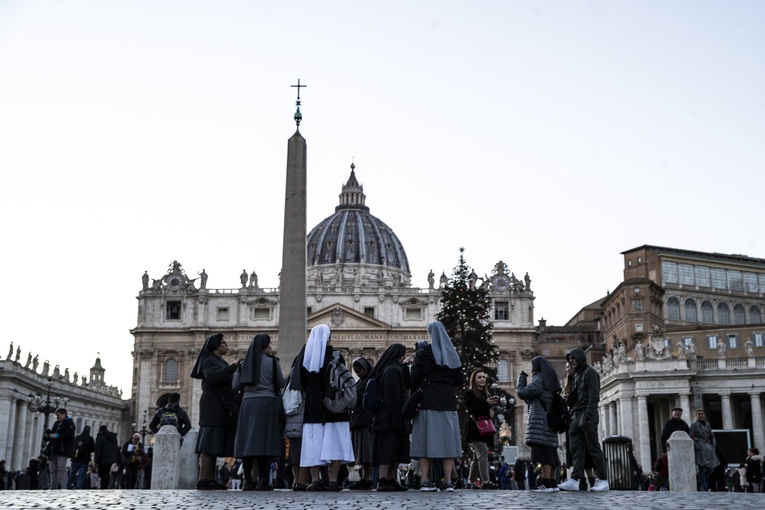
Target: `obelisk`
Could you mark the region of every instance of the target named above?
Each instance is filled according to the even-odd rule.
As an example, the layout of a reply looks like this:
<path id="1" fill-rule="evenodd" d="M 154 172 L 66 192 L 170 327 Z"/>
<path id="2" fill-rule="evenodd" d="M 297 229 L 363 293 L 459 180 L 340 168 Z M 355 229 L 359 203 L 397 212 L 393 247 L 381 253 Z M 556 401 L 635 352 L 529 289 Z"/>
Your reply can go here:
<path id="1" fill-rule="evenodd" d="M 284 374 L 288 374 L 293 360 L 307 339 L 306 278 L 307 198 L 306 141 L 299 132 L 299 127 L 302 117 L 300 110 L 300 89 L 307 86 L 299 84 L 291 86 L 298 89 L 296 105 L 297 109 L 294 117 L 297 127 L 295 134 L 288 141 L 284 220 L 283 253 L 280 283 L 280 296 L 278 338 L 278 353 Z"/>

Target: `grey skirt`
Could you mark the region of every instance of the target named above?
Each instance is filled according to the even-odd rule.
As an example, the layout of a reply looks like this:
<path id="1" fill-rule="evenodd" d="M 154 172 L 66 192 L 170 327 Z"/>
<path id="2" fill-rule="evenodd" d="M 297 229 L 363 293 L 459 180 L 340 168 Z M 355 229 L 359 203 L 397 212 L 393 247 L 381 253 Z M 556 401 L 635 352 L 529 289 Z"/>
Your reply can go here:
<path id="1" fill-rule="evenodd" d="M 272 397 L 254 397 L 243 399 L 238 421 L 234 446 L 234 454 L 237 458 L 250 457 L 281 457 L 284 452 L 284 418 L 282 414 L 281 402 Z"/>
<path id="2" fill-rule="evenodd" d="M 457 412 L 453 411 L 420 410 L 413 420 L 412 437 L 410 452 L 411 458 L 456 458 L 463 457 L 459 424 Z"/>
<path id="3" fill-rule="evenodd" d="M 195 453 L 203 453 L 219 457 L 229 457 L 233 456 L 235 431 L 227 427 L 210 427 L 204 426 L 199 429 Z"/>
<path id="4" fill-rule="evenodd" d="M 351 436 L 353 448 L 356 465 L 369 464 L 372 458 L 372 436 L 368 427 L 362 427 L 351 430 Z"/>

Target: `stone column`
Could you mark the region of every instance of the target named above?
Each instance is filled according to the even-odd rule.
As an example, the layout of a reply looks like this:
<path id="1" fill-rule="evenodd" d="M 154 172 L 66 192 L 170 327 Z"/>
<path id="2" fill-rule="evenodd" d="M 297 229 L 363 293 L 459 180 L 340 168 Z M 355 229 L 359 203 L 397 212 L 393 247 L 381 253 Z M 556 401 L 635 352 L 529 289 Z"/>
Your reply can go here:
<path id="1" fill-rule="evenodd" d="M 620 399 L 620 408 L 621 420 L 620 418 L 621 435 L 635 439 L 634 438 L 634 431 L 633 424 L 634 426 L 633 409 L 633 397 L 629 396 L 625 396 Z"/>
<path id="2" fill-rule="evenodd" d="M 734 429 L 731 403 L 731 397 L 730 393 L 720 393 L 721 400 L 721 404 L 723 423 L 723 429 Z"/>
<path id="3" fill-rule="evenodd" d="M 600 437 L 607 437 L 609 428 L 608 423 L 609 418 L 608 413 L 608 404 L 604 404 L 599 407 L 600 421 L 600 426 L 601 430 L 599 431 Z"/>
<path id="4" fill-rule="evenodd" d="M 683 419 L 689 426 L 692 422 L 692 416 L 696 416 L 695 415 L 692 408 L 691 410 L 690 397 L 688 394 L 681 394 L 680 397 L 681 404 L 680 406 L 683 410 Z"/>
<path id="5" fill-rule="evenodd" d="M 651 457 L 650 436 L 649 432 L 650 428 L 649 424 L 647 404 L 647 396 L 638 396 L 638 420 L 637 425 L 638 441 L 638 448 L 640 464 L 646 468 L 651 466 Z"/>
<path id="6" fill-rule="evenodd" d="M 155 436 L 154 451 L 151 482 L 151 488 L 155 490 L 172 489 L 179 489 L 181 437 L 177 428 L 171 425 L 166 425 L 161 427 Z"/>
<path id="7" fill-rule="evenodd" d="M 13 443 L 13 450 L 10 462 L 11 462 L 10 467 L 17 469 L 23 468 L 28 460 L 24 458 L 24 450 L 26 434 L 26 428 L 25 423 L 27 418 L 25 409 L 19 404 L 23 404 L 23 400 L 16 400 L 15 410 L 16 418 L 13 423 L 15 423 L 15 435 Z"/>
<path id="8" fill-rule="evenodd" d="M 617 425 L 617 402 L 611 402 L 608 407 L 609 407 L 609 413 L 610 417 L 609 422 L 610 429 L 608 435 L 616 435 L 618 430 Z"/>
<path id="9" fill-rule="evenodd" d="M 668 463 L 670 490 L 674 492 L 696 492 L 696 471 L 694 445 L 693 440 L 685 433 L 681 431 L 674 431 L 669 439 Z"/>
<path id="10" fill-rule="evenodd" d="M 765 436 L 763 426 L 763 419 L 760 395 L 759 392 L 750 393 L 752 416 L 752 423 L 754 434 L 754 447 L 755 447 L 761 450 L 765 449 Z"/>
<path id="11" fill-rule="evenodd" d="M 6 445 L 4 459 L 11 459 L 12 457 L 14 447 L 16 428 L 15 430 L 16 410 L 16 403 L 17 401 L 15 397 L 10 397 L 10 406 L 8 415 L 7 428 Z M 13 467 L 7 465 L 6 468 L 9 469 Z"/>
<path id="12" fill-rule="evenodd" d="M 8 445 L 12 444 L 12 437 L 9 441 L 9 435 L 10 437 L 12 427 L 9 426 L 10 410 L 8 402 L 12 407 L 13 403 L 13 399 L 12 398 L 8 400 L 4 400 L 5 404 L 1 405 L 6 409 L 0 409 L 0 455 L 7 459 L 8 457 L 7 451 L 8 449 Z"/>

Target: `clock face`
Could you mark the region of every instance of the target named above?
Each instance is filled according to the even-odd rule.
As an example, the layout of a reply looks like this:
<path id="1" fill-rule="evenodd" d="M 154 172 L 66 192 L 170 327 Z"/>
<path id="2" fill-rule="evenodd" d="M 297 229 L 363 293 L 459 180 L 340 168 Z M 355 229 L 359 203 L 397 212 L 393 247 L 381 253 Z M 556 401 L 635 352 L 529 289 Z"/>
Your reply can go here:
<path id="1" fill-rule="evenodd" d="M 507 290 L 510 286 L 510 280 L 508 276 L 501 274 L 503 275 L 498 275 L 493 278 L 492 284 L 495 289 L 499 291 L 503 291 Z"/>
<path id="2" fill-rule="evenodd" d="M 168 286 L 172 289 L 176 289 L 180 288 L 182 282 L 180 278 L 176 275 L 172 275 L 168 280 Z"/>

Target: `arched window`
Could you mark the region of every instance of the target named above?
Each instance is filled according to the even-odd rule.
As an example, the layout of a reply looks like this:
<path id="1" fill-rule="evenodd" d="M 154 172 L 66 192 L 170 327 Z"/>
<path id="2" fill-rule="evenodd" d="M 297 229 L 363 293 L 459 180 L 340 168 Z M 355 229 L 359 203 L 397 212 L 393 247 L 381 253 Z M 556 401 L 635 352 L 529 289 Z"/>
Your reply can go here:
<path id="1" fill-rule="evenodd" d="M 712 304 L 708 301 L 703 301 L 701 305 L 702 318 L 702 322 L 711 324 L 714 323 L 714 312 Z"/>
<path id="2" fill-rule="evenodd" d="M 685 316 L 685 321 L 690 322 L 698 322 L 698 315 L 696 302 L 691 298 L 685 300 L 684 306 Z"/>
<path id="3" fill-rule="evenodd" d="M 680 305 L 679 300 L 675 297 L 670 297 L 667 302 L 668 318 L 670 320 L 675 320 L 679 321 L 681 317 L 680 316 Z"/>
<path id="4" fill-rule="evenodd" d="M 500 360 L 497 365 L 497 370 L 498 382 L 502 383 L 506 383 L 510 381 L 509 368 L 509 364 L 507 360 Z"/>
<path id="5" fill-rule="evenodd" d="M 746 315 L 744 307 L 740 304 L 735 304 L 733 312 L 733 316 L 734 324 L 739 325 L 743 325 L 746 323 L 745 316 Z"/>
<path id="6" fill-rule="evenodd" d="M 164 382 L 169 383 L 174 383 L 178 381 L 178 362 L 174 359 L 170 359 L 166 360 L 165 364 L 164 377 Z"/>
<path id="7" fill-rule="evenodd" d="M 727 303 L 722 302 L 719 303 L 717 308 L 718 314 L 718 323 L 721 325 L 730 325 L 730 314 L 729 307 Z"/>
<path id="8" fill-rule="evenodd" d="M 750 308 L 749 312 L 750 318 L 750 324 L 757 324 L 762 322 L 760 307 L 753 305 Z"/>

